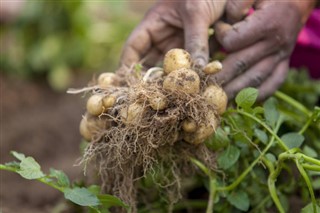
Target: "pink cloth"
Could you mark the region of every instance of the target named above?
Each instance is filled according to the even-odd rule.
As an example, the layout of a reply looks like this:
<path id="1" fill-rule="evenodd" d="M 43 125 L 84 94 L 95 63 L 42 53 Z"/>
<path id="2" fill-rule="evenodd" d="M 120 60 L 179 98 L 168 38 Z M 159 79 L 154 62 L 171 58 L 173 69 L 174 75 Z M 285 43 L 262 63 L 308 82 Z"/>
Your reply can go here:
<path id="1" fill-rule="evenodd" d="M 290 66 L 298 68 L 304 67 L 308 69 L 311 77 L 316 78 L 320 78 L 320 9 L 314 9 L 306 23 L 303 29 L 300 31 L 296 45 L 291 57 L 290 62 Z"/>

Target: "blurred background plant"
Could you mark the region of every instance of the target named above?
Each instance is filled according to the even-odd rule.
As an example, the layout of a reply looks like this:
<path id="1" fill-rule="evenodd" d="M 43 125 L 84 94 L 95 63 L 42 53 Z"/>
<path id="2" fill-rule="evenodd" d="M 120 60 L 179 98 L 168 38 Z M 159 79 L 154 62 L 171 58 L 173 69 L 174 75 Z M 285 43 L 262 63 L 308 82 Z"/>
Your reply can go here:
<path id="1" fill-rule="evenodd" d="M 121 49 L 127 37 L 143 14 L 138 9 L 130 7 L 130 2 L 124 1 L 104 1 L 93 2 L 83 1 L 22 1 L 17 5 L 13 15 L 9 13 L 9 9 L 2 9 L 8 13 L 3 15 L 0 33 L 1 46 L 0 57 L 1 55 L 0 71 L 10 75 L 18 75 L 19 77 L 36 78 L 46 78 L 51 87 L 56 90 L 65 90 L 70 84 L 73 75 L 83 72 L 89 72 L 114 71 L 117 67 Z M 5 3 L 10 4 L 9 0 L 1 3 L 3 8 Z M 15 17 L 8 20 L 10 15 Z"/>

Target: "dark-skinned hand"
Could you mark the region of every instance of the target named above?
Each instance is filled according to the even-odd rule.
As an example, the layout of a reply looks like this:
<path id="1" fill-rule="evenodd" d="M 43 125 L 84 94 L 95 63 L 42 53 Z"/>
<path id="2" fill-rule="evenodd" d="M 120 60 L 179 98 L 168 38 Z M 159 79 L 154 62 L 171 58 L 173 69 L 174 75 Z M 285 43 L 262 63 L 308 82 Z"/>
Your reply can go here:
<path id="1" fill-rule="evenodd" d="M 130 66 L 135 63 L 141 62 L 145 65 L 154 66 L 157 62 L 161 60 L 165 53 L 172 48 L 184 48 L 190 53 L 196 65 L 204 66 L 208 61 L 209 52 L 208 43 L 208 39 L 209 35 L 208 30 L 210 26 L 217 21 L 224 11 L 225 0 L 213 1 L 214 0 L 202 1 L 185 0 L 177 1 L 169 1 L 159 0 L 149 11 L 127 40 L 122 53 L 121 60 L 121 64 L 128 66 Z"/>
<path id="2" fill-rule="evenodd" d="M 288 63 L 290 55 L 293 49 L 299 32 L 307 18 L 315 2 L 314 0 L 296 1 L 282 1 L 262 0 L 258 1 L 232 0 L 228 0 L 226 7 L 226 16 L 227 22 L 218 22 L 215 27 L 216 37 L 219 42 L 225 49 L 229 53 L 223 63 L 223 70 L 214 77 L 222 84 L 228 95 L 229 99 L 233 98 L 237 92 L 243 88 L 251 86 L 259 88 L 259 98 L 264 99 L 276 91 L 286 78 L 288 71 Z M 246 16 L 251 6 L 255 8 L 253 15 Z"/>

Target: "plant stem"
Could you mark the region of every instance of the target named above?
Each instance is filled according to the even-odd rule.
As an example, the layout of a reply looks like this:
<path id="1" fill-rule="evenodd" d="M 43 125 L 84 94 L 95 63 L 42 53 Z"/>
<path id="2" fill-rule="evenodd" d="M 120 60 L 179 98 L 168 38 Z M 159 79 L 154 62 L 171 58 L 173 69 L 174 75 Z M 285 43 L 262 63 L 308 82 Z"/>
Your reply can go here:
<path id="1" fill-rule="evenodd" d="M 312 121 L 312 117 L 308 117 L 310 118 L 308 120 L 298 133 L 298 134 L 302 135 L 308 128 L 310 125 Z"/>
<path id="2" fill-rule="evenodd" d="M 215 190 L 220 191 L 229 191 L 233 189 L 241 183 L 242 181 L 252 169 L 260 160 L 272 146 L 273 146 L 275 137 L 273 135 L 268 144 L 260 154 L 258 158 L 256 158 L 246 170 L 231 184 L 227 186 L 221 187 L 219 187 Z M 280 117 L 279 120 L 278 120 L 274 131 L 277 132 L 283 120 L 282 121 L 282 117 Z"/>
<path id="3" fill-rule="evenodd" d="M 304 179 L 306 183 L 309 190 L 309 191 L 311 198 L 312 202 L 313 210 L 314 213 L 317 213 L 316 206 L 316 201 L 313 189 L 309 178 L 306 172 L 300 163 L 298 158 L 297 157 L 295 161 L 297 166 L 297 167 L 300 173 Z"/>
<path id="4" fill-rule="evenodd" d="M 271 135 L 275 137 L 275 138 L 278 142 L 280 146 L 284 151 L 288 151 L 289 150 L 287 146 L 284 143 L 273 130 L 269 128 L 266 124 L 256 117 L 248 113 L 241 110 L 237 110 L 234 112 L 236 112 L 250 118 L 254 120 L 266 129 Z"/>
<path id="5" fill-rule="evenodd" d="M 210 193 L 209 195 L 207 208 L 206 213 L 213 213 L 214 202 L 215 198 L 216 190 L 216 179 L 214 178 L 210 178 L 210 182 L 209 185 Z"/>
<path id="6" fill-rule="evenodd" d="M 316 166 L 308 164 L 301 164 L 301 166 L 305 169 L 312 171 L 320 172 L 320 167 L 318 166 Z"/>
<path id="7" fill-rule="evenodd" d="M 62 187 L 60 187 L 56 185 L 55 184 L 50 182 L 47 180 L 45 179 L 48 177 L 43 177 L 41 178 L 35 179 L 43 183 L 56 189 L 63 193 L 64 192 L 64 188 Z"/>
<path id="8" fill-rule="evenodd" d="M 287 95 L 279 91 L 277 91 L 276 93 L 275 91 L 275 96 L 280 99 L 286 102 L 297 109 L 305 114 L 305 115 L 310 116 L 312 113 L 303 105 L 294 99 Z"/>

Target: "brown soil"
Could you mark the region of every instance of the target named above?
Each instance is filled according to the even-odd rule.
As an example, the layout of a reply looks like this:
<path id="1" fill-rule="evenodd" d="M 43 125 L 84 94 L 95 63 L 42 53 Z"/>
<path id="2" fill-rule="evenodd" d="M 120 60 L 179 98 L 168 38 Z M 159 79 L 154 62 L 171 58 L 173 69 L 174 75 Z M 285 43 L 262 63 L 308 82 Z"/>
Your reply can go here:
<path id="1" fill-rule="evenodd" d="M 78 132 L 78 127 L 85 105 L 83 99 L 75 95 L 69 95 L 52 91 L 48 86 L 43 83 L 23 81 L 0 74 L 1 94 L 1 141 L 0 145 L 1 155 L 0 163 L 4 163 L 15 159 L 8 153 L 12 150 L 24 153 L 29 156 L 33 156 L 42 166 L 43 171 L 47 172 L 51 167 L 65 171 L 71 180 L 79 179 L 83 178 L 82 168 L 74 165 L 77 159 L 81 156 L 79 146 L 81 138 Z M 18 212 L 22 213 L 37 212 L 51 212 L 59 207 L 58 203 L 64 200 L 61 193 L 49 187 L 35 181 L 31 181 L 25 180 L 16 174 L 4 171 L 0 171 L 1 182 L 0 195 L 0 212 L 5 213 Z M 85 85 L 84 81 L 79 80 L 73 87 L 80 87 Z"/>

